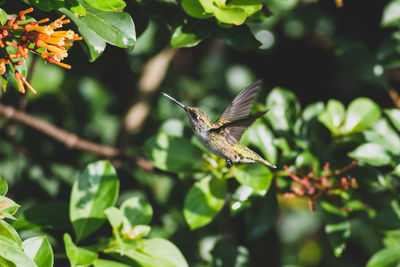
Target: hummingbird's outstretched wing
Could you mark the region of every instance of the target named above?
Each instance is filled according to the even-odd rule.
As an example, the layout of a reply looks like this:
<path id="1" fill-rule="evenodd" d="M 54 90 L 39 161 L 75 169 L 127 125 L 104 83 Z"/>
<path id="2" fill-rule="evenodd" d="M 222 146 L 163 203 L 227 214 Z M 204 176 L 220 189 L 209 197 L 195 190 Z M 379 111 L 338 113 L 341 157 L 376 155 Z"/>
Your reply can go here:
<path id="1" fill-rule="evenodd" d="M 223 112 L 216 121 L 215 124 L 219 126 L 232 122 L 247 118 L 250 113 L 255 99 L 260 88 L 261 88 L 262 80 L 257 80 L 241 91 L 233 100 L 230 104 Z"/>
<path id="2" fill-rule="evenodd" d="M 211 129 L 211 131 L 213 131 L 217 132 L 222 136 L 232 145 L 234 145 L 239 142 L 240 139 L 245 130 L 257 119 L 259 118 L 268 112 L 268 110 L 265 111 L 254 115 L 247 116 L 246 118 L 245 118 L 235 121 L 224 124 L 224 125 L 217 128 Z"/>

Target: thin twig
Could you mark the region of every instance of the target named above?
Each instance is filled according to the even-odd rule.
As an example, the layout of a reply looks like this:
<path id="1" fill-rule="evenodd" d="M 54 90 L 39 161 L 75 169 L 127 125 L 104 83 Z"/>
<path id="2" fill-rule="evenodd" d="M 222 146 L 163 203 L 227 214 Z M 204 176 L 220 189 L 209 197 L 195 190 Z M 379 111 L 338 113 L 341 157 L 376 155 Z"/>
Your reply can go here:
<path id="1" fill-rule="evenodd" d="M 58 141 L 71 149 L 77 149 L 93 153 L 106 158 L 113 159 L 119 158 L 134 164 L 143 169 L 150 170 L 153 168 L 152 164 L 147 160 L 143 158 L 135 158 L 120 150 L 113 147 L 98 144 L 81 138 L 74 134 L 59 128 L 43 120 L 17 110 L 13 107 L 4 105 L 0 103 L 0 114 L 4 115 L 7 119 L 14 120 L 30 127 Z"/>

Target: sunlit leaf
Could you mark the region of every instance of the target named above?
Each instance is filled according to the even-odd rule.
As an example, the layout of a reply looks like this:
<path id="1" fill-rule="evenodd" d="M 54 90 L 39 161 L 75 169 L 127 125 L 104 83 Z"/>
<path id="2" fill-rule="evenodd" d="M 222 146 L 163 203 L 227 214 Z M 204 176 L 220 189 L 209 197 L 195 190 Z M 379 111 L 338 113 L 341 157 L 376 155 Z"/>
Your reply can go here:
<path id="1" fill-rule="evenodd" d="M 75 182 L 72 189 L 70 204 L 70 218 L 78 241 L 83 239 L 88 236 L 102 226 L 106 220 L 105 210 L 115 204 L 118 195 L 119 187 L 119 181 L 115 170 L 111 164 L 107 161 L 99 161 L 88 165 Z"/>
<path id="2" fill-rule="evenodd" d="M 84 0 L 85 3 L 95 8 L 106 11 L 116 11 L 122 9 L 126 6 L 126 2 L 125 4 L 124 0 L 109 0 L 105 1 L 99 0 Z"/>
<path id="3" fill-rule="evenodd" d="M 149 224 L 152 218 L 153 214 L 153 210 L 150 204 L 144 199 L 140 197 L 136 196 L 124 201 L 121 206 L 120 209 L 124 216 L 124 228 L 127 227 L 132 228 L 133 226 L 142 224 L 144 225 Z"/>
<path id="4" fill-rule="evenodd" d="M 383 27 L 394 26 L 398 26 L 400 22 L 400 1 L 398 0 L 391 0 L 385 7 L 383 11 L 381 24 Z"/>
<path id="5" fill-rule="evenodd" d="M 360 97 L 351 102 L 348 107 L 345 120 L 343 127 L 345 133 L 351 133 L 361 131 L 375 124 L 376 120 L 377 122 L 381 115 L 380 109 L 377 104 L 370 99 L 366 98 Z"/>
<path id="6" fill-rule="evenodd" d="M 37 266 L 33 260 L 29 257 L 20 249 L 13 243 L 3 239 L 4 238 L 0 238 L 0 259 L 2 259 L 8 261 L 8 263 L 12 263 L 8 266 L 16 266 L 33 267 L 37 267 Z"/>
<path id="7" fill-rule="evenodd" d="M 385 113 L 389 118 L 392 123 L 396 128 L 399 132 L 400 130 L 400 109 L 385 109 L 384 111 Z"/>
<path id="8" fill-rule="evenodd" d="M 183 9 L 187 14 L 191 16 L 199 19 L 208 18 L 213 16 L 213 14 L 209 13 L 208 14 L 200 3 L 199 0 L 183 0 L 181 3 Z"/>
<path id="9" fill-rule="evenodd" d="M 65 233 L 63 237 L 64 241 L 65 248 L 67 256 L 72 266 L 89 265 L 93 263 L 98 257 L 97 253 L 91 250 L 85 248 L 81 248 L 75 245 L 72 240 L 69 234 Z"/>
<path id="10" fill-rule="evenodd" d="M 191 188 L 186 196 L 184 203 L 184 216 L 187 223 L 192 230 L 196 229 L 205 225 L 209 223 L 217 213 L 221 210 L 225 203 L 225 198 L 227 191 L 226 185 L 226 181 L 222 179 L 218 179 L 214 177 L 206 177 L 195 183 Z"/>
<path id="11" fill-rule="evenodd" d="M 2 26 L 7 22 L 7 13 L 2 9 L 0 9 L 0 22 Z"/>
<path id="12" fill-rule="evenodd" d="M 354 150 L 348 153 L 348 155 L 352 158 L 360 160 L 369 164 L 373 166 L 381 166 L 390 164 L 391 160 L 391 158 L 387 151 L 380 145 L 375 143 L 366 143 L 359 146 Z"/>
<path id="13" fill-rule="evenodd" d="M 273 133 L 263 122 L 259 120 L 254 123 L 248 130 L 248 136 L 250 143 L 254 145 L 261 150 L 262 154 L 264 155 L 267 160 L 273 164 L 277 164 L 277 148 L 273 144 L 274 137 Z"/>
<path id="14" fill-rule="evenodd" d="M 248 186 L 252 188 L 256 191 L 263 191 L 263 190 L 267 191 L 271 184 L 273 176 L 270 170 L 264 166 L 260 164 L 248 164 L 243 167 L 234 167 L 233 172 L 235 178 L 240 184 Z"/>
<path id="15" fill-rule="evenodd" d="M 383 267 L 381 266 L 390 267 L 395 267 L 399 265 L 400 263 L 400 246 L 396 246 L 392 247 L 388 247 L 380 250 L 373 255 L 369 260 L 366 265 L 366 267 Z"/>
<path id="16" fill-rule="evenodd" d="M 26 240 L 22 243 L 22 246 L 26 255 L 27 255 L 38 265 L 36 266 L 45 267 L 49 267 L 53 266 L 54 258 L 53 252 L 50 244 L 46 236 L 41 236 L 37 237 L 33 237 Z"/>
<path id="17" fill-rule="evenodd" d="M 318 118 L 320 122 L 326 126 L 334 135 L 336 135 L 340 134 L 340 127 L 344 120 L 345 112 L 345 108 L 343 104 L 339 101 L 334 99 L 330 99 L 327 104 L 325 109 L 320 115 Z"/>

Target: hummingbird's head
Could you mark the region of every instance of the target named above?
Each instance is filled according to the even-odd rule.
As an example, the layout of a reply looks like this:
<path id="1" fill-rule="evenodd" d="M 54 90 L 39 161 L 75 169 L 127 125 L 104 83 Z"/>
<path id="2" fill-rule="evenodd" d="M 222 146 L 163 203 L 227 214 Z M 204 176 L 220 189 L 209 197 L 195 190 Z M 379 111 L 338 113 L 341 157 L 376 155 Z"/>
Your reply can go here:
<path id="1" fill-rule="evenodd" d="M 186 111 L 192 130 L 196 133 L 204 131 L 209 130 L 212 124 L 207 114 L 198 108 L 190 107 L 181 103 L 174 98 L 165 93 L 162 93 L 163 95 L 178 105 Z"/>

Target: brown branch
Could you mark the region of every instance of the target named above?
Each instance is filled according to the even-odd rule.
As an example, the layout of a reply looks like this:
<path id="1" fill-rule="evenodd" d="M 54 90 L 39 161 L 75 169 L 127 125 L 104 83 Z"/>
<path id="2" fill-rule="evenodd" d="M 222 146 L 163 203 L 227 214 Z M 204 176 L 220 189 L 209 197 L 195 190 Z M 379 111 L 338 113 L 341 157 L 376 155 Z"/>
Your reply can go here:
<path id="1" fill-rule="evenodd" d="M 146 159 L 141 157 L 135 158 L 128 154 L 120 150 L 113 147 L 98 144 L 81 138 L 74 134 L 59 128 L 45 121 L 25 113 L 17 110 L 13 107 L 4 105 L 0 103 L 0 114 L 4 115 L 8 119 L 16 121 L 28 126 L 58 141 L 71 149 L 76 149 L 89 152 L 111 159 L 115 159 L 119 158 L 137 166 L 142 169 L 149 170 L 153 169 L 153 164 Z"/>
<path id="2" fill-rule="evenodd" d="M 62 143 L 69 148 L 83 150 L 87 151 L 109 158 L 113 158 L 121 155 L 121 152 L 119 150 L 112 147 L 97 144 L 80 138 L 74 134 L 70 133 L 55 126 L 45 121 L 32 116 L 25 113 L 17 110 L 10 106 L 6 106 L 0 103 L 0 114 L 3 114 L 6 118 L 14 120 L 24 124 L 45 134 Z"/>

